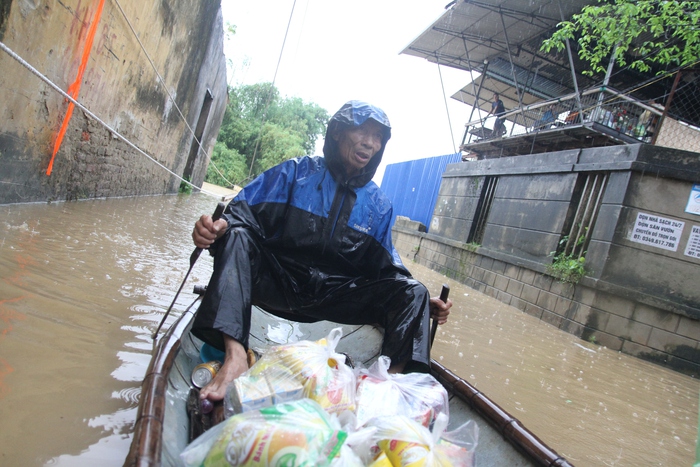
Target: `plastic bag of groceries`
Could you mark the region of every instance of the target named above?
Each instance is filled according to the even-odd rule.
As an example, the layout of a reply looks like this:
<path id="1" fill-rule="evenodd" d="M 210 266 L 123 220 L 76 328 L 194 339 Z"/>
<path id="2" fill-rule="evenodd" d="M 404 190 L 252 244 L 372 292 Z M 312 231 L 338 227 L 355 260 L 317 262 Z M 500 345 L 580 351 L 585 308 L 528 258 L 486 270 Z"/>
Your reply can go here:
<path id="1" fill-rule="evenodd" d="M 341 448 L 337 457 L 332 460 L 330 467 L 364 467 L 370 465 L 376 455 L 376 448 L 375 439 L 376 428 L 372 427 L 364 427 L 357 429 L 356 415 L 348 410 L 338 414 L 334 414 L 343 431 L 347 433 L 347 437 Z"/>
<path id="2" fill-rule="evenodd" d="M 296 401 L 236 415 L 213 427 L 189 444 L 180 456 L 184 464 L 189 467 L 246 466 L 261 467 L 287 465 L 291 466 L 312 465 L 328 465 L 338 454 L 347 434 L 340 427 L 317 403 L 309 399 Z"/>
<path id="3" fill-rule="evenodd" d="M 365 425 L 370 418 L 378 416 L 404 415 L 417 421 L 426 427 L 430 428 L 440 413 L 449 416 L 449 403 L 447 391 L 432 375 L 423 373 L 393 374 L 388 373 L 390 358 L 382 356 L 368 369 L 359 370 L 357 378 L 356 411 L 358 426 Z"/>
<path id="4" fill-rule="evenodd" d="M 273 394 L 293 395 L 295 382 L 303 385 L 303 397 L 307 397 L 317 402 L 329 413 L 338 413 L 346 410 L 355 411 L 356 377 L 351 368 L 345 363 L 346 356 L 335 351 L 342 335 L 342 327 L 332 329 L 327 337 L 314 342 L 306 340 L 272 347 L 242 376 L 256 378 L 266 378 Z"/>
<path id="5" fill-rule="evenodd" d="M 432 432 L 414 420 L 403 416 L 373 418 L 368 424 L 377 429 L 375 436 L 376 443 L 381 451 L 376 457 L 374 463 L 368 465 L 375 467 L 408 467 L 474 467 L 474 453 L 478 440 L 478 426 L 472 419 L 455 430 L 448 432 L 444 432 L 448 422 L 448 417 L 444 414 L 439 414 L 437 418 Z"/>

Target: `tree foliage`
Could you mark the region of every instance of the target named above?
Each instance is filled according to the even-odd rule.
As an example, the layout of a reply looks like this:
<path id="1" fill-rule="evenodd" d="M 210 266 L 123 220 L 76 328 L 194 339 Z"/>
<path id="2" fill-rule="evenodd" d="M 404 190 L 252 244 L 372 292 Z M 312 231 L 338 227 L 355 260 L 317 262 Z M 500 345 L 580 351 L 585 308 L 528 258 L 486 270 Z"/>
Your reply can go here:
<path id="1" fill-rule="evenodd" d="M 551 38 L 544 41 L 541 50 L 548 52 L 553 49 L 563 51 L 567 39 L 578 41 L 578 56 L 590 65 L 591 69 L 583 73 L 590 74 L 606 71 L 604 66 L 613 54 L 616 64 L 629 67 L 644 72 L 649 71 L 652 65 L 667 66 L 686 66 L 697 62 L 700 54 L 700 1 L 664 0 L 599 0 L 599 4 L 585 6 L 579 14 L 573 15 L 571 20 L 560 23 Z"/>
<path id="2" fill-rule="evenodd" d="M 207 182 L 225 186 L 232 184 L 243 185 L 263 171 L 288 159 L 313 154 L 318 136 L 324 133 L 329 116 L 326 110 L 313 103 L 305 103 L 299 98 L 281 98 L 275 86 L 269 82 L 237 87 L 229 87 L 229 99 L 206 178 Z"/>

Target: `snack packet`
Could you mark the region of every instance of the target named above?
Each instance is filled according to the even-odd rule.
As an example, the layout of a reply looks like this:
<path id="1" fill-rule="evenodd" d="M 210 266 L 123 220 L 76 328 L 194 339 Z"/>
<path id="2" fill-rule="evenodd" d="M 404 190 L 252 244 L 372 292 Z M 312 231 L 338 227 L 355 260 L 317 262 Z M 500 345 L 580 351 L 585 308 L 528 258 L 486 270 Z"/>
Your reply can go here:
<path id="1" fill-rule="evenodd" d="M 342 335 L 342 327 L 332 329 L 328 336 L 315 342 L 307 341 L 300 341 L 295 343 L 271 347 L 244 375 L 249 376 L 257 376 L 281 371 L 280 367 L 288 370 L 304 388 L 304 396 L 316 401 L 329 413 L 337 413 L 347 410 L 355 411 L 355 400 L 356 380 L 355 375 L 350 367 L 345 364 L 345 355 L 334 352 Z"/>
<path id="2" fill-rule="evenodd" d="M 258 374 L 244 374 L 235 379 L 228 387 L 224 402 L 224 415 L 226 419 L 240 413 L 272 406 L 279 403 L 290 402 L 303 398 L 304 389 L 302 385 L 289 370 L 280 366 L 272 366 Z"/>
<path id="3" fill-rule="evenodd" d="M 200 466 L 207 467 L 230 466 L 240 466 L 263 467 L 285 465 L 326 465 L 338 454 L 347 435 L 339 427 L 317 403 L 307 398 L 297 401 L 236 415 L 213 427 L 187 446 L 180 456 L 184 464 L 189 467 Z"/>
<path id="4" fill-rule="evenodd" d="M 449 403 L 447 391 L 432 375 L 420 373 L 398 374 L 389 374 L 390 358 L 385 356 L 381 356 L 369 369 L 361 369 L 358 373 L 358 384 L 356 396 L 356 410 L 358 426 L 364 425 L 373 417 L 380 416 L 403 415 L 415 420 L 430 429 L 440 413 L 449 416 Z"/>
<path id="5" fill-rule="evenodd" d="M 444 433 L 448 421 L 446 414 L 439 414 L 436 420 L 433 433 L 414 420 L 403 416 L 374 418 L 368 424 L 376 428 L 376 443 L 393 467 L 474 467 L 474 451 L 476 447 L 478 436 L 478 426 L 471 420 L 453 431 Z M 382 460 L 380 455 L 377 460 Z"/>

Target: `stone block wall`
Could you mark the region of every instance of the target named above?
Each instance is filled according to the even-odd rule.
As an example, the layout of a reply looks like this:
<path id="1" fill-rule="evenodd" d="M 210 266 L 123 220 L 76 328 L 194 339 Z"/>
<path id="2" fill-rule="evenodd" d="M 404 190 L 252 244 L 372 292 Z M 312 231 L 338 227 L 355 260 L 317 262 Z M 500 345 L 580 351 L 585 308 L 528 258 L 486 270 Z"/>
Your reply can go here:
<path id="1" fill-rule="evenodd" d="M 494 258 L 480 248 L 450 241 L 435 235 L 423 233 L 407 227 L 398 219 L 393 230 L 394 244 L 409 271 L 413 262 L 428 267 L 564 331 L 591 342 L 662 365 L 694 377 L 700 376 L 700 321 L 597 289 L 589 283 L 569 284 L 560 282 L 542 272 Z"/>
<path id="2" fill-rule="evenodd" d="M 49 176 L 47 170 L 58 132 L 67 112 L 68 102 L 61 94 L 4 51 L 0 52 L 0 204 L 22 202 L 171 193 L 178 190 L 181 181 L 167 170 L 179 176 L 187 175 L 195 185 L 201 186 L 228 99 L 225 58 L 223 52 L 223 21 L 219 1 L 176 0 L 167 2 L 105 2 L 99 21 L 95 21 L 98 2 L 63 1 L 59 2 L 8 0 L 0 8 L 0 40 L 58 88 L 66 91 L 78 77 L 88 32 L 92 24 L 98 24 L 86 63 L 77 100 L 112 129 L 107 129 L 79 108 L 75 109 Z M 203 149 L 190 158 L 193 137 L 203 108 L 207 108 L 206 123 L 200 136 Z M 116 137 L 117 132 L 150 156 L 152 160 Z"/>
<path id="3" fill-rule="evenodd" d="M 699 241 L 700 213 L 687 210 L 700 169 L 700 154 L 644 145 L 635 145 L 577 150 L 448 165 L 444 174 L 429 233 L 420 232 L 401 218 L 394 225 L 394 243 L 410 270 L 410 261 L 416 261 L 577 336 L 696 376 L 700 367 L 700 289 L 697 284 L 700 256 Z M 575 285 L 562 283 L 547 274 L 553 252 L 566 240 L 583 208 L 594 212 L 583 231 L 580 255 L 585 257 L 586 273 Z M 653 220 L 648 228 L 639 224 L 640 215 Z M 602 180 L 589 198 L 581 195 Z M 475 225 L 483 232 L 483 237 L 473 237 Z M 640 240 L 639 236 L 649 236 L 651 240 Z"/>

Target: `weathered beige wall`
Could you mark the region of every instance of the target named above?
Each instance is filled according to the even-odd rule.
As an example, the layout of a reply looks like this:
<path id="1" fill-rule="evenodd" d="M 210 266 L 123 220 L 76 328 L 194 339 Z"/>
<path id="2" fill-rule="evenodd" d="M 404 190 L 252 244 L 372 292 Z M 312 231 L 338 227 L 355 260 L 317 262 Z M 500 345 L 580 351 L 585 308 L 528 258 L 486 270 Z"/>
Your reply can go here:
<path id="1" fill-rule="evenodd" d="M 223 25 L 219 1 L 179 0 L 156 2 L 122 0 L 105 2 L 83 79 L 78 100 L 104 122 L 178 175 L 183 175 L 193 137 L 188 127 L 195 128 L 208 89 L 213 99 L 202 139 L 203 148 L 193 165 L 192 180 L 197 185 L 201 185 L 227 101 L 225 58 L 223 54 Z M 51 175 L 45 175 L 54 143 L 68 106 L 65 98 L 4 52 L 0 53 L 0 203 L 164 193 L 176 191 L 180 183 L 178 179 L 124 143 L 78 108 L 74 112 Z M 0 40 L 64 91 L 76 79 L 87 34 L 99 0 L 13 0 L 0 4 Z M 122 7 L 146 51 L 142 49 L 118 5 Z M 148 58 L 152 60 L 164 83 L 160 81 Z"/>
<path id="2" fill-rule="evenodd" d="M 700 363 L 697 348 L 700 343 L 700 320 L 668 312 L 664 309 L 589 285 L 560 283 L 542 272 L 495 258 L 487 251 L 479 247 L 462 244 L 434 235 L 423 233 L 397 218 L 392 234 L 394 243 L 409 271 L 413 261 L 437 271 L 580 338 L 675 370 L 696 377 L 700 376 Z"/>
<path id="3" fill-rule="evenodd" d="M 446 167 L 428 233 L 418 232 L 410 221 L 397 217 L 392 237 L 401 257 L 427 266 L 580 337 L 696 376 L 700 374 L 700 290 L 697 279 L 700 261 L 695 254 L 695 231 L 700 225 L 700 215 L 686 210 L 700 171 L 699 154 L 644 144 L 583 149 L 452 164 Z M 589 175 L 598 176 L 606 176 L 605 186 L 586 207 L 598 206 L 595 219 L 589 226 L 585 255 L 586 275 L 575 284 L 559 283 L 547 274 L 552 252 L 570 230 L 568 226 L 587 198 L 577 196 L 583 181 L 592 185 Z M 483 220 L 483 238 L 477 244 L 470 235 L 472 225 L 479 221 L 478 204 L 490 206 Z M 638 214 L 644 214 L 649 223 L 646 233 L 636 230 Z M 490 201 L 483 188 L 487 176 L 496 180 Z M 641 235 L 652 239 L 642 243 Z"/>

